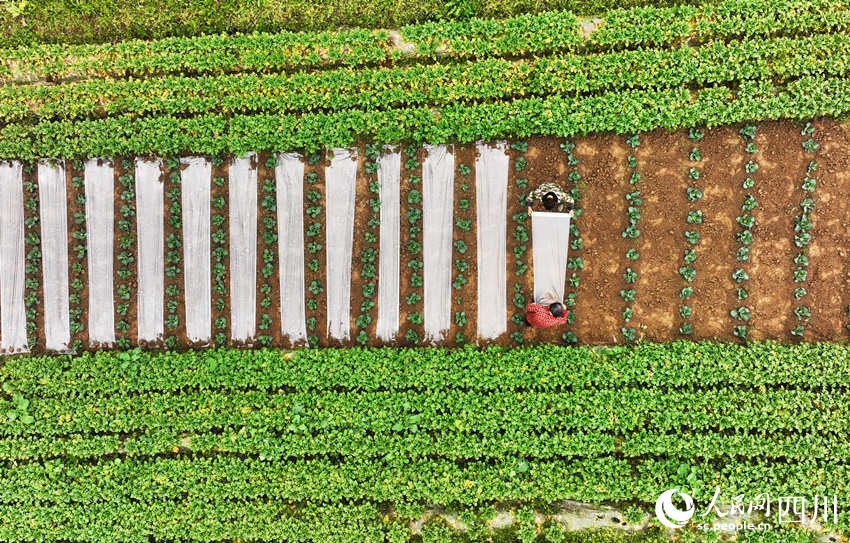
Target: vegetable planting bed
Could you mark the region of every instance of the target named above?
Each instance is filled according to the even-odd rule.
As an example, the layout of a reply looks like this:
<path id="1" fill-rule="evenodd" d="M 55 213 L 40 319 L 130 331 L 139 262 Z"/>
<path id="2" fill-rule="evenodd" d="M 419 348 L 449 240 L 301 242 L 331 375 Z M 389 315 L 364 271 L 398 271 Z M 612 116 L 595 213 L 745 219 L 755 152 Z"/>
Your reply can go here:
<path id="1" fill-rule="evenodd" d="M 555 516 L 563 499 L 618 505 L 634 529 L 643 524 L 660 492 L 673 486 L 706 504 L 719 485 L 722 503 L 739 493 L 752 496 L 768 489 L 780 496 L 846 494 L 847 466 L 848 346 L 679 342 L 660 345 L 647 342 L 633 348 L 571 348 L 540 346 L 511 349 L 307 349 L 291 352 L 221 349 L 175 353 L 124 352 L 88 354 L 78 357 L 19 357 L 7 359 L 0 371 L 5 393 L 0 431 L 0 540 L 129 542 L 168 541 L 190 537 L 196 541 L 404 542 L 421 540 L 437 543 L 456 541 L 445 519 L 460 513 L 469 530 L 469 541 L 489 541 L 487 521 L 503 510 L 516 522 L 504 541 L 608 541 L 600 535 L 575 540 Z M 796 529 L 786 535 L 776 523 L 770 541 L 814 542 L 817 536 Z M 824 530 L 848 532 L 850 516 L 840 505 L 837 527 L 830 518 Z M 699 531 L 685 528 L 682 541 L 702 541 Z"/>
<path id="2" fill-rule="evenodd" d="M 674 132 L 654 131 L 634 137 L 598 135 L 566 141 L 542 136 L 518 141 L 430 147 L 337 149 L 335 157 L 267 155 L 241 160 L 235 170 L 230 159 L 168 160 L 174 164 L 165 184 L 164 235 L 164 334 L 144 345 L 180 346 L 217 344 L 316 345 L 459 343 L 577 342 L 588 344 L 622 343 L 637 340 L 709 339 L 842 340 L 848 336 L 847 262 L 850 137 L 848 126 L 828 119 L 806 124 L 783 121 Z M 578 199 L 566 280 L 569 324 L 539 331 L 521 325 L 524 303 L 532 299 L 533 274 L 531 225 L 523 203 L 526 193 L 545 181 L 556 181 Z M 80 320 L 81 330 L 73 338 L 88 338 L 88 312 L 73 313 L 90 295 L 79 239 L 85 240 L 82 183 L 67 173 L 69 233 L 57 233 L 48 245 L 52 255 L 61 251 L 54 239 L 68 240 L 68 275 L 61 274 L 58 257 L 49 255 L 51 284 L 26 321 L 38 338 L 33 349 L 46 348 L 42 337 L 55 337 L 67 316 L 55 312 L 64 305 Z M 138 283 L 150 284 L 155 271 L 138 252 L 137 224 L 150 231 L 149 208 L 142 214 L 128 213 L 127 201 L 134 202 L 133 169 L 115 168 L 115 264 L 115 294 L 117 346 L 135 345 L 140 324 L 136 319 L 139 298 Z M 258 188 L 256 205 L 248 190 L 240 191 L 240 211 L 230 215 L 227 175 L 236 173 Z M 19 182 L 40 184 L 41 219 L 62 226 L 43 203 L 49 166 L 42 164 L 29 178 L 13 167 Z M 380 179 L 399 176 L 398 205 L 380 201 Z M 242 275 L 235 284 L 228 279 L 228 267 L 251 270 L 241 259 L 256 253 L 256 281 Z M 398 258 L 397 276 L 380 274 L 383 234 L 387 259 Z M 301 251 L 306 269 L 302 288 L 288 263 Z M 257 207 L 256 248 L 243 246 L 252 236 L 244 223 Z M 376 324 L 383 303 L 383 316 L 399 314 L 379 339 Z M 96 347 L 101 341 L 76 341 L 51 344 L 54 349 Z M 303 193 L 275 195 L 286 183 L 298 185 L 303 174 Z M 0 287 L 23 296 L 14 276 L 0 279 Z M 499 177 L 507 164 L 506 200 L 500 204 Z M 481 302 L 487 309 L 487 331 L 479 338 Z M 494 231 L 499 214 L 504 212 L 504 240 Z M 22 234 L 10 213 L 3 230 Z M 479 213 L 491 202 L 485 229 L 480 230 Z M 399 254 L 395 257 L 391 226 L 399 229 Z M 489 291 L 504 288 L 507 305 Z M 42 322 L 54 322 L 52 335 L 42 332 Z M 256 305 L 256 315 L 245 314 L 245 301 Z M 494 271 L 501 245 L 507 258 Z M 324 185 L 332 171 L 338 188 Z M 11 313 L 9 337 L 18 332 Z M 185 282 L 183 262 L 193 264 Z M 302 213 L 302 232 L 292 213 Z M 281 304 L 281 286 L 287 289 L 286 304 Z M 211 204 L 194 211 L 193 201 Z M 282 328 L 281 314 L 294 321 Z M 192 337 L 185 335 L 185 323 L 191 323 Z M 72 289 L 58 284 L 63 276 Z"/>

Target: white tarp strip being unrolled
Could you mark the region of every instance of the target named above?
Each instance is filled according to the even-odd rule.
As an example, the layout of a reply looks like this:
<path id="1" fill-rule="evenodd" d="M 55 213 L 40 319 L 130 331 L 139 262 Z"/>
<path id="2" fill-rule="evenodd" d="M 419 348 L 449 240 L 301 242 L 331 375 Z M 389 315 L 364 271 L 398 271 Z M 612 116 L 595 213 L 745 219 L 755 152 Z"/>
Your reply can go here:
<path id="1" fill-rule="evenodd" d="M 235 159 L 229 169 L 229 212 L 230 246 L 229 252 L 230 268 L 231 338 L 237 341 L 246 341 L 255 335 L 256 327 L 256 284 L 257 250 L 257 179 L 256 154 L 251 153 Z"/>
<path id="2" fill-rule="evenodd" d="M 506 222 L 507 190 L 509 157 L 506 152 L 506 142 L 496 142 L 494 147 L 478 142 L 476 146 L 479 155 L 476 159 L 476 210 L 478 294 L 477 315 L 477 332 L 479 337 L 486 339 L 494 339 L 507 331 L 506 256 Z"/>
<path id="3" fill-rule="evenodd" d="M 386 152 L 378 160 L 379 167 L 377 176 L 380 187 L 379 263 L 378 280 L 378 313 L 376 327 L 376 336 L 383 341 L 390 341 L 394 339 L 399 329 L 400 219 L 400 176 L 401 152 L 385 147 Z"/>
<path id="4" fill-rule="evenodd" d="M 64 162 L 41 160 L 38 165 L 38 179 L 40 207 L 41 241 L 43 274 L 45 346 L 48 350 L 59 351 L 67 350 L 70 339 L 68 252 L 66 185 Z"/>
<path id="5" fill-rule="evenodd" d="M 90 159 L 85 164 L 84 176 L 86 200 L 85 208 L 87 239 L 87 254 L 89 289 L 88 326 L 89 340 L 90 344 L 111 344 L 115 342 L 113 282 L 113 254 L 114 170 L 112 164 L 96 159 Z"/>
<path id="6" fill-rule="evenodd" d="M 426 339 L 436 341 L 444 339 L 444 335 L 450 326 L 452 258 L 454 159 L 452 149 L 444 145 L 425 145 L 426 155 L 423 165 L 423 242 L 424 264 L 424 326 Z"/>
<path id="7" fill-rule="evenodd" d="M 350 299 L 353 234 L 357 163 L 357 149 L 334 148 L 330 166 L 326 168 L 325 177 L 326 221 L 327 335 L 333 339 L 348 340 L 350 335 Z"/>
<path id="8" fill-rule="evenodd" d="M 161 159 L 147 160 L 137 158 L 135 162 L 135 182 L 137 214 L 138 262 L 137 280 L 138 290 L 138 340 L 143 341 L 154 341 L 160 338 L 164 332 L 164 190 L 161 180 Z"/>
<path id="9" fill-rule="evenodd" d="M 570 216 L 564 213 L 548 212 L 535 212 L 531 214 L 532 222 L 532 262 L 534 273 L 534 300 L 538 303 L 548 303 L 564 300 L 569 242 L 570 222 Z"/>
<path id="10" fill-rule="evenodd" d="M 281 330 L 292 344 L 306 340 L 305 301 L 303 202 L 304 165 L 301 155 L 290 153 L 278 153 L 275 171 L 278 227 L 279 233 L 278 244 L 280 267 Z"/>
<path id="11" fill-rule="evenodd" d="M 184 260 L 184 289 L 186 316 L 186 331 L 188 339 L 193 342 L 209 341 L 211 333 L 211 278 L 210 227 L 210 197 L 211 165 L 210 161 L 201 157 L 187 157 L 180 160 L 186 166 L 181 172 L 181 190 Z"/>
<path id="12" fill-rule="evenodd" d="M 24 214 L 22 180 L 22 166 L 20 162 L 10 162 L 0 161 L 0 353 L 16 353 L 28 350 L 24 296 L 25 292 Z"/>

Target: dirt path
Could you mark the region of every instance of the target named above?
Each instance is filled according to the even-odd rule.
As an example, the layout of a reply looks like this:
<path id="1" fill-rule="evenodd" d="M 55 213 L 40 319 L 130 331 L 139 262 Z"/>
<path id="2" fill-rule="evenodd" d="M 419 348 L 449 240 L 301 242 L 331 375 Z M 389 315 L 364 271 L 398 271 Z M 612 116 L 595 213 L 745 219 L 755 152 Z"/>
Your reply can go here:
<path id="1" fill-rule="evenodd" d="M 813 136 L 820 146 L 813 158 L 817 163 L 817 169 L 812 175 L 817 181 L 817 187 L 812 197 L 815 203 L 815 209 L 812 215 L 812 241 L 809 247 L 809 276 L 806 286 L 808 293 L 806 300 L 812 314 L 805 338 L 809 340 L 847 340 L 849 331 L 844 327 L 850 323 L 847 307 L 850 303 L 850 294 L 847 287 L 850 282 L 850 192 L 850 126 L 829 120 L 820 120 L 814 123 L 815 129 Z"/>
<path id="2" fill-rule="evenodd" d="M 620 328 L 624 325 L 621 313 L 625 305 L 619 291 L 624 289 L 622 273 L 628 262 L 626 254 L 631 244 L 626 244 L 621 234 L 626 225 L 626 213 L 627 203 L 625 196 L 631 188 L 627 176 L 627 152 L 623 137 L 605 136 L 594 136 L 576 142 L 575 154 L 580 160 L 579 170 L 585 182 L 582 198 L 582 237 L 584 242 L 583 259 L 584 267 L 577 293 L 575 333 L 581 343 L 618 343 L 621 338 Z"/>
<path id="3" fill-rule="evenodd" d="M 757 225 L 753 228 L 754 240 L 751 251 L 751 258 L 748 305 L 752 308 L 752 340 L 772 339 L 789 340 L 791 330 L 797 323 L 792 311 L 796 304 L 791 294 L 795 285 L 793 281 L 793 259 L 798 251 L 793 242 L 794 230 L 794 219 L 799 213 L 799 202 L 803 196 L 798 189 L 806 172 L 807 161 L 801 147 L 800 128 L 790 123 L 779 123 L 772 122 L 760 124 L 754 142 L 758 150 L 750 158 L 759 163 L 759 169 L 753 174 L 756 184 L 753 192 L 759 206 L 753 211 Z"/>
<path id="4" fill-rule="evenodd" d="M 670 133 L 661 131 L 655 131 L 640 138 L 640 145 L 633 151 L 637 162 L 636 170 L 641 176 L 639 187 L 643 203 L 640 207 L 641 212 L 639 246 L 638 275 L 635 285 L 634 319 L 641 328 L 639 336 L 656 341 L 677 337 L 680 324 L 679 308 L 682 304 L 679 294 L 685 283 L 679 276 L 678 268 L 684 265 L 682 256 L 685 250 L 691 247 L 685 239 L 684 231 L 691 228 L 685 219 L 689 210 L 686 189 L 682 186 L 688 175 L 688 154 L 690 150 L 687 137 L 681 132 Z M 694 261 L 694 267 L 699 268 L 700 261 Z"/>

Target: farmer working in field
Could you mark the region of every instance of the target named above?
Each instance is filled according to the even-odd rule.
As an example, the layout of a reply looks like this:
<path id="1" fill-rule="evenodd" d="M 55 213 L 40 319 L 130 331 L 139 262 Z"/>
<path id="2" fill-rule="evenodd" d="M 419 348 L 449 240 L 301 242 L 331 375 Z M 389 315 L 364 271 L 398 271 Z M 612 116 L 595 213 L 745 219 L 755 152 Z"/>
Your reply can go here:
<path id="1" fill-rule="evenodd" d="M 553 289 L 547 288 L 544 292 L 536 294 L 534 302 L 527 304 L 525 320 L 528 325 L 537 328 L 543 328 L 555 325 L 565 324 L 567 320 L 567 313 L 560 296 Z M 528 195 L 526 202 L 529 218 L 534 214 L 532 206 L 538 199 L 542 203 L 543 211 L 551 213 L 565 212 L 566 218 L 565 227 L 568 227 L 573 211 L 573 199 L 555 183 L 547 182 L 542 184 Z M 552 270 L 537 269 L 539 262 L 535 262 L 535 278 L 539 275 L 549 275 Z M 561 292 L 563 285 L 563 274 L 555 273 L 560 276 Z M 563 258 L 566 259 L 566 247 L 564 247 Z M 559 285 L 556 277 L 554 284 Z M 568 239 L 568 235 L 563 238 Z"/>
<path id="2" fill-rule="evenodd" d="M 543 211 L 552 212 L 561 212 L 566 211 L 570 213 L 572 212 L 574 201 L 560 186 L 552 182 L 545 182 L 530 193 L 526 199 L 526 205 L 528 209 L 528 214 L 531 215 L 533 206 L 537 200 L 540 200 L 543 206 Z"/>

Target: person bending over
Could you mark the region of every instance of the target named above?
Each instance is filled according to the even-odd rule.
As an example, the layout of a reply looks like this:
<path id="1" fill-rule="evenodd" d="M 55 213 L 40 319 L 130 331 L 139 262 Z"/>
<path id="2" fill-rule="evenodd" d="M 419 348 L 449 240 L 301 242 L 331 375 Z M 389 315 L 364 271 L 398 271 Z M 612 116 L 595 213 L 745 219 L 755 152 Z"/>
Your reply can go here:
<path id="1" fill-rule="evenodd" d="M 556 325 L 565 324 L 567 320 L 567 316 L 565 308 L 563 304 L 559 302 L 554 302 L 547 305 L 538 303 L 531 302 L 526 305 L 526 322 L 531 326 L 535 328 L 544 328 Z"/>
<path id="2" fill-rule="evenodd" d="M 545 211 L 552 212 L 572 212 L 574 201 L 557 183 L 547 182 L 542 184 L 531 192 L 526 199 L 526 204 L 530 216 L 534 203 L 539 200 L 542 204 Z"/>

